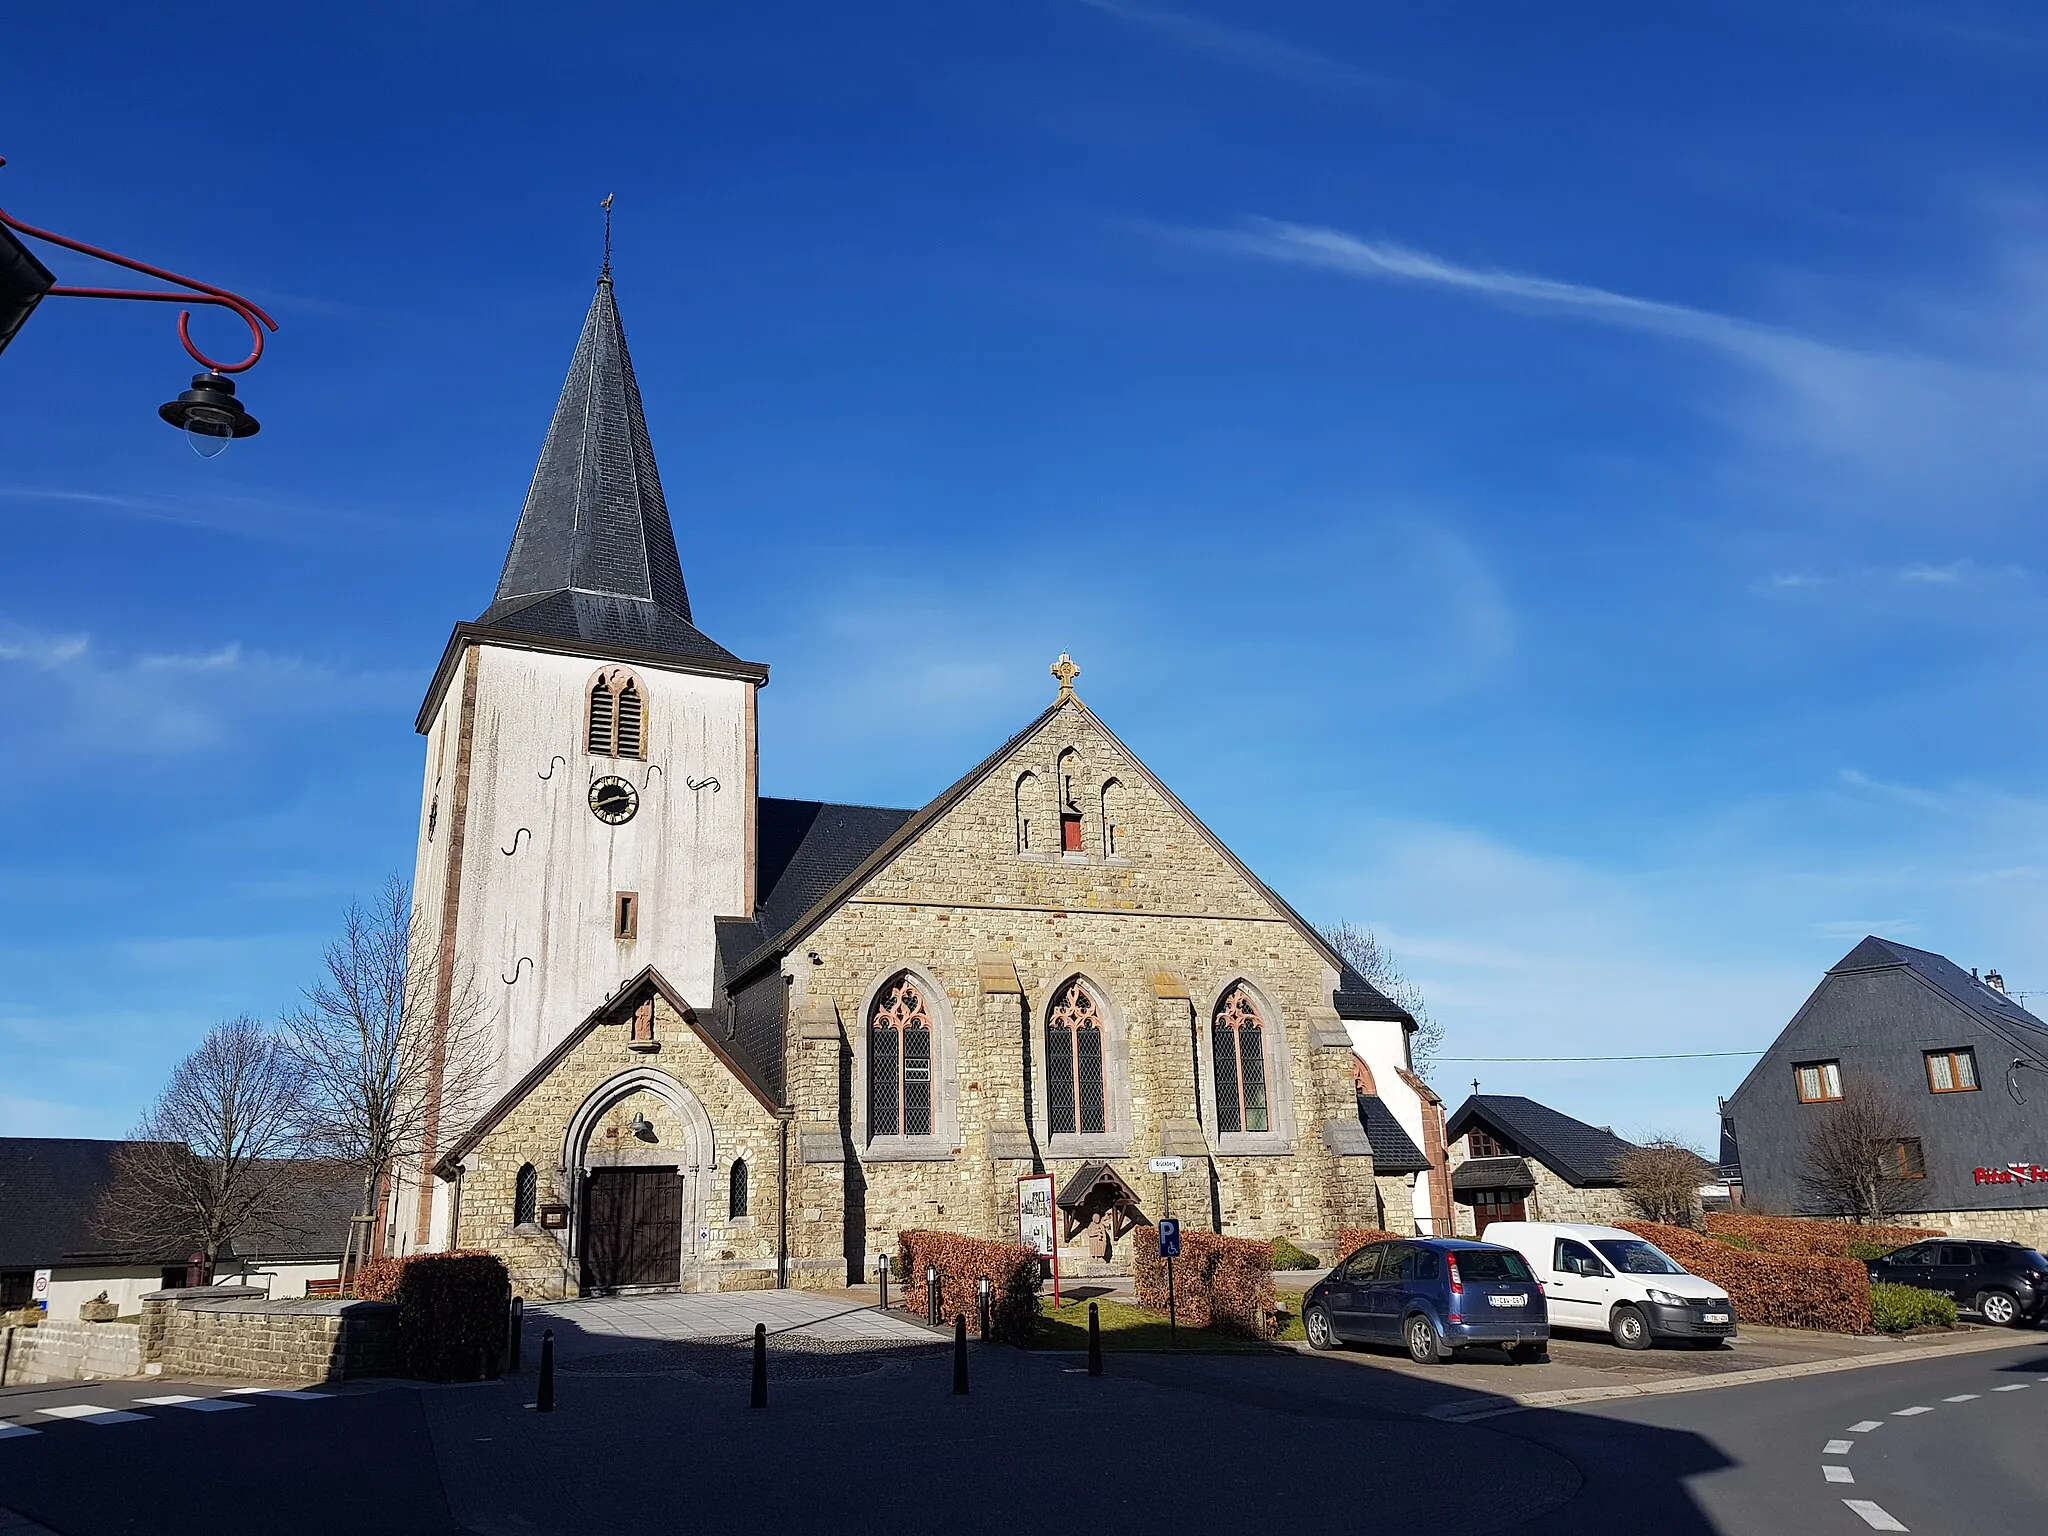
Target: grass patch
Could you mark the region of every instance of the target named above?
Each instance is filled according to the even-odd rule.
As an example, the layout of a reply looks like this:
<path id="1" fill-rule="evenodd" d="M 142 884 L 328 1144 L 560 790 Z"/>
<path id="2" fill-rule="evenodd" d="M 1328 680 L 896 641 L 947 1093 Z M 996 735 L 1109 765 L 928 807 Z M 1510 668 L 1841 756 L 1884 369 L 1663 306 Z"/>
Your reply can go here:
<path id="1" fill-rule="evenodd" d="M 1881 1332 L 1900 1333 L 1916 1328 L 1930 1326 L 1953 1327 L 1958 1319 L 1955 1301 L 1944 1295 L 1920 1288 L 1890 1283 L 1876 1283 L 1870 1289 L 1873 1327 Z"/>
<path id="2" fill-rule="evenodd" d="M 1262 1342 L 1205 1329 L 1195 1329 L 1182 1325 L 1171 1342 L 1168 1316 L 1119 1301 L 1096 1299 L 1104 1352 L 1165 1351 L 1213 1353 L 1258 1352 L 1268 1347 Z M 1088 1301 L 1075 1299 L 1057 1308 L 1046 1306 L 1038 1319 L 1031 1348 L 1041 1350 L 1086 1351 L 1088 1331 Z"/>
<path id="3" fill-rule="evenodd" d="M 1728 1247 L 1747 1252 L 1756 1251 L 1755 1241 L 1748 1237 L 1732 1233 L 1708 1233 L 1712 1239 Z"/>

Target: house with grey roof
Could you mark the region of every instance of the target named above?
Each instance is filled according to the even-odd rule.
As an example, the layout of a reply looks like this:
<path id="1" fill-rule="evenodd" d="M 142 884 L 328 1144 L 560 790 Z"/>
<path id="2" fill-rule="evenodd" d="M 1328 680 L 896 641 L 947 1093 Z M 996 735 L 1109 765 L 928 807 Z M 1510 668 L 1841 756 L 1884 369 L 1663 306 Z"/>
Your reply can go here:
<path id="1" fill-rule="evenodd" d="M 1473 1094 L 1453 1113 L 1446 1127 L 1455 1235 L 1478 1236 L 1496 1220 L 1608 1223 L 1640 1214 L 1622 1186 L 1621 1158 L 1635 1147 L 1608 1128 L 1590 1125 L 1523 1096 Z"/>
<path id="2" fill-rule="evenodd" d="M 1838 1106 L 1863 1094 L 1882 1100 L 1899 1124 L 1890 1146 L 1892 1204 L 1909 1221 L 1960 1234 L 2048 1245 L 2048 1026 L 2007 992 L 1998 971 L 1981 976 L 1936 953 L 1870 935 L 1829 971 L 1723 1106 L 1723 1163 L 1735 1165 L 1747 1205 L 1802 1214 L 1841 1214 L 1813 1178 L 1812 1138 Z"/>

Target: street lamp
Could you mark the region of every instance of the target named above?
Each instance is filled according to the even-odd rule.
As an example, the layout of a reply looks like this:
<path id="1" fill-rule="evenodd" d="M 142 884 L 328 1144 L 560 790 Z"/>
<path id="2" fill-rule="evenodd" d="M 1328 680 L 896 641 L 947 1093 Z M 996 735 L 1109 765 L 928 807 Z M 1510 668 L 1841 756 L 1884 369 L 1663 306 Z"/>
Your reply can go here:
<path id="1" fill-rule="evenodd" d="M 250 370 L 263 355 L 266 329 L 275 333 L 278 324 L 257 305 L 235 293 L 23 223 L 0 209 L 0 352 L 7 346 L 45 296 L 204 304 L 230 309 L 248 324 L 253 340 L 249 354 L 239 362 L 222 362 L 207 356 L 193 342 L 189 333 L 190 309 L 180 311 L 177 324 L 179 339 L 190 356 L 206 370 L 192 378 L 192 386 L 157 410 L 162 420 L 184 431 L 195 452 L 205 459 L 219 455 L 233 439 L 256 435 L 261 426 L 238 401 L 230 375 Z M 178 286 L 187 291 L 97 288 L 60 285 L 14 231 Z"/>

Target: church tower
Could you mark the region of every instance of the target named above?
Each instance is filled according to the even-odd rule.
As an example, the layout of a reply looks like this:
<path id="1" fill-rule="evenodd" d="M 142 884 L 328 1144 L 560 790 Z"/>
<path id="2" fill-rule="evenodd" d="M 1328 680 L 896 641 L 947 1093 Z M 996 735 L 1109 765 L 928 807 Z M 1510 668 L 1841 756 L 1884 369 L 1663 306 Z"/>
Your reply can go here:
<path id="1" fill-rule="evenodd" d="M 696 629 L 607 264 L 584 324 L 493 599 L 475 622 L 456 625 L 415 724 L 427 741 L 414 882 L 416 916 L 433 968 L 434 1009 L 442 1024 L 468 992 L 490 1022 L 493 1062 L 485 1103 L 516 1082 L 628 978 L 654 965 L 700 1015 L 713 1016 L 714 918 L 753 916 L 757 793 L 756 697 L 769 668 L 739 659 Z M 436 1246 L 447 1227 L 425 1168 L 407 1172 L 413 1198 L 398 1198 L 384 1236 L 395 1251 Z"/>

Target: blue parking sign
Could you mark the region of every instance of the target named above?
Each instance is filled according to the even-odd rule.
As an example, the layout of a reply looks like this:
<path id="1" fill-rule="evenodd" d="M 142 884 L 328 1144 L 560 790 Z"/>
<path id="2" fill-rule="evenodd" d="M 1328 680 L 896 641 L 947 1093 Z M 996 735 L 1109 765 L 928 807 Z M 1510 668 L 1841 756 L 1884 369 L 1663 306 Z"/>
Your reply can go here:
<path id="1" fill-rule="evenodd" d="M 1176 1218 L 1161 1218 L 1157 1228 L 1158 1238 L 1159 1257 L 1166 1259 L 1179 1258 L 1181 1251 L 1180 1223 Z"/>

